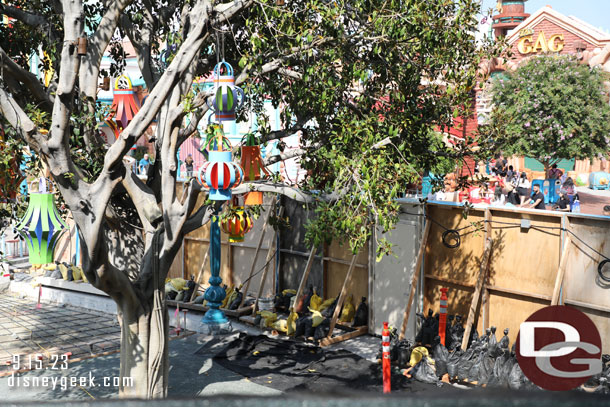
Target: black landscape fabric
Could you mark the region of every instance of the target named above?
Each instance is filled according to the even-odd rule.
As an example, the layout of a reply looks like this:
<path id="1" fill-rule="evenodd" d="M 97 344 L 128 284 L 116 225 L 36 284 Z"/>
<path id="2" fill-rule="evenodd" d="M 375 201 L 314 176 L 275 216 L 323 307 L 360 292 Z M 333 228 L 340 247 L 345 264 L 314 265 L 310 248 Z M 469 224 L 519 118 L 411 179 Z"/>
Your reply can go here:
<path id="1" fill-rule="evenodd" d="M 231 341 L 214 356 L 214 360 L 222 366 L 243 376 L 255 383 L 283 391 L 322 392 L 361 391 L 382 392 L 382 380 L 381 365 L 369 361 L 345 350 L 327 350 L 304 343 L 291 340 L 275 340 L 265 336 L 251 336 L 243 334 Z M 415 381 L 395 372 L 392 378 L 392 389 L 412 392 L 425 391 L 456 391 L 450 386 L 440 387 Z M 203 352 L 206 348 L 202 348 L 199 352 Z"/>

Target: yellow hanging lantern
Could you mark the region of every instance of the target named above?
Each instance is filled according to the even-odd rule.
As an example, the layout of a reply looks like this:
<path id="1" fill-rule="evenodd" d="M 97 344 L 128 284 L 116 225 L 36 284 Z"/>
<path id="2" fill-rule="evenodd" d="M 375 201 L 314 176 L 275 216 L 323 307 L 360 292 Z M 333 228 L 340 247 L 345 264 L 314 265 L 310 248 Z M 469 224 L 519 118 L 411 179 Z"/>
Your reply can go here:
<path id="1" fill-rule="evenodd" d="M 229 235 L 229 242 L 242 242 L 246 233 L 247 233 L 253 228 L 253 220 L 249 212 L 245 210 L 243 206 L 232 206 L 229 214 L 225 218 L 221 220 L 221 228 L 223 232 Z"/>

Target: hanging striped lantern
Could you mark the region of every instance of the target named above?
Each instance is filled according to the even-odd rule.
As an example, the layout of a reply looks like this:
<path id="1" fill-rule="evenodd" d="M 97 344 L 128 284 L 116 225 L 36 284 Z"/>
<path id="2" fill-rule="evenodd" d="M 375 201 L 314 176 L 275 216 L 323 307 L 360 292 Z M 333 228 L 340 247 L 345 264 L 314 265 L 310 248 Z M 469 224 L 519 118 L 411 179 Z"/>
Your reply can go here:
<path id="1" fill-rule="evenodd" d="M 230 143 L 218 125 L 214 125 L 215 129 L 215 134 L 209 140 L 206 146 L 208 153 L 208 160 L 200 169 L 197 177 L 198 181 L 204 188 L 209 189 L 209 193 L 208 198 L 212 200 L 230 200 L 232 195 L 231 189 L 240 185 L 244 177 L 243 171 L 240 165 L 232 161 L 232 148 Z"/>
<path id="2" fill-rule="evenodd" d="M 246 143 L 241 148 L 241 165 L 244 170 L 244 179 L 247 181 L 254 181 L 261 178 L 261 171 L 268 176 L 270 175 L 264 164 L 262 159 L 260 146 L 256 144 L 256 140 L 252 134 L 249 134 L 246 139 Z M 261 205 L 263 202 L 263 193 L 256 191 L 246 193 L 244 203 L 246 206 Z"/>
<path id="3" fill-rule="evenodd" d="M 245 97 L 243 90 L 235 85 L 234 72 L 232 66 L 228 63 L 224 61 L 214 67 L 214 76 L 215 90 L 214 97 L 211 107 L 208 101 L 208 106 L 214 111 L 216 120 L 219 124 L 225 121 L 235 121 L 235 110 L 241 107 L 244 101 Z M 224 68 L 224 72 L 220 71 Z"/>
<path id="4" fill-rule="evenodd" d="M 140 103 L 134 92 L 131 80 L 128 75 L 123 74 L 115 80 L 113 102 L 111 108 L 111 113 L 106 118 L 106 120 L 114 120 L 120 132 L 125 129 L 140 109 Z"/>
<path id="5" fill-rule="evenodd" d="M 106 144 L 110 145 L 112 144 L 119 138 L 120 132 L 118 128 L 116 123 L 112 120 L 107 119 L 104 123 L 106 124 L 106 125 L 110 130 L 112 134 L 113 139 L 111 140 L 109 139 L 109 135 L 104 132 L 105 131 L 100 131 L 100 133 L 101 137 L 105 140 Z"/>
<path id="6" fill-rule="evenodd" d="M 52 262 L 54 249 L 61 234 L 60 232 L 67 227 L 61 218 L 55 205 L 53 193 L 50 192 L 50 188 L 39 188 L 39 192 L 30 189 L 28 210 L 20 222 L 17 228 L 21 236 L 25 238 L 28 246 L 29 254 L 29 260 L 31 264 L 44 264 Z M 46 183 L 51 184 L 47 180 L 43 178 L 44 182 L 39 185 L 43 185 Z M 37 183 L 40 181 L 33 181 Z"/>
<path id="7" fill-rule="evenodd" d="M 249 212 L 245 210 L 243 206 L 233 206 L 231 209 L 231 213 L 221 221 L 221 228 L 223 232 L 229 235 L 229 242 L 242 242 L 246 233 L 247 233 L 253 228 L 253 220 Z"/>

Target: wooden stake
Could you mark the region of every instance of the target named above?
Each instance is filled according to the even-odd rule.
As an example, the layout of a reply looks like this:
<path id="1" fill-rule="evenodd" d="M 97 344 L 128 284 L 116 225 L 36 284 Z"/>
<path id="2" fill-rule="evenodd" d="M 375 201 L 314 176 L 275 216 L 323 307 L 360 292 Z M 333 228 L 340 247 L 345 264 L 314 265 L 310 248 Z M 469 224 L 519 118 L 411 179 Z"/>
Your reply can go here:
<path id="1" fill-rule="evenodd" d="M 427 221 L 425 226 L 415 265 L 412 270 L 412 276 L 411 287 L 406 309 L 403 316 L 403 320 L 400 335 L 401 340 L 405 338 L 406 330 L 408 321 L 412 306 L 416 293 L 420 271 L 420 270 L 424 255 L 431 226 L 431 222 Z"/>
<path id="2" fill-rule="evenodd" d="M 209 245 L 207 250 L 204 256 L 204 258 L 198 273 L 195 282 L 195 287 L 191 296 L 191 297 L 188 302 L 192 302 L 195 298 L 197 294 L 198 290 L 205 266 L 208 257 L 209 251 Z"/>
<path id="3" fill-rule="evenodd" d="M 565 272 L 566 267 L 567 257 L 571 243 L 571 236 L 567 232 L 564 240 L 564 244 L 562 249 L 560 261 L 555 283 L 551 301 L 551 306 L 559 304 L 559 299 L 564 278 Z M 566 217 L 564 217 L 562 222 L 565 229 L 567 230 L 568 225 L 568 221 Z"/>
<path id="4" fill-rule="evenodd" d="M 255 253 L 250 272 L 245 286 L 242 292 L 242 299 L 240 304 L 238 308 L 242 307 L 245 301 L 250 284 L 256 265 L 256 261 L 257 261 L 261 246 L 265 236 L 267 225 L 271 215 L 274 211 L 277 200 L 277 198 L 275 198 L 272 203 L 271 208 L 266 217 L 262 230 L 261 235 L 258 242 Z"/>
<path id="5" fill-rule="evenodd" d="M 487 272 L 493 240 L 487 237 L 482 260 L 479 271 L 476 285 L 469 311 L 462 343 L 462 348 L 464 351 L 467 347 L 473 324 L 477 315 L 477 309 L 479 305 L 479 301 L 481 297 L 481 293 Z"/>
<path id="6" fill-rule="evenodd" d="M 489 327 L 490 311 L 490 294 L 489 290 L 484 283 L 483 290 L 482 308 L 483 318 L 483 330 L 487 329 Z M 491 223 L 492 217 L 490 209 L 485 209 L 485 238 L 493 238 L 492 233 L 492 227 Z M 491 263 L 491 257 L 489 261 Z"/>
<path id="7" fill-rule="evenodd" d="M 351 262 L 345 278 L 344 283 L 331 320 L 328 334 L 326 338 L 331 338 L 338 318 L 342 308 L 345 298 L 347 295 L 347 289 L 351 281 L 351 277 L 355 268 L 356 258 L 357 260 L 357 254 L 353 254 Z"/>
<path id="8" fill-rule="evenodd" d="M 294 306 L 289 309 L 293 312 L 295 306 L 299 304 L 299 299 L 302 294 L 308 278 L 308 276 L 312 267 L 314 257 L 315 257 L 316 248 L 314 245 L 311 249 L 307 262 L 306 268 L 302 277 L 295 297 Z"/>
<path id="9" fill-rule="evenodd" d="M 274 245 L 270 244 L 269 247 L 266 258 L 264 271 L 260 281 L 259 288 L 255 301 L 252 314 L 255 317 L 258 306 L 258 302 L 263 290 L 268 273 L 269 268 L 271 259 L 271 257 L 275 254 Z M 280 207 L 279 215 L 280 217 L 283 215 L 284 207 Z M 278 230 L 276 230 L 274 234 L 274 241 L 276 241 L 277 237 Z"/>

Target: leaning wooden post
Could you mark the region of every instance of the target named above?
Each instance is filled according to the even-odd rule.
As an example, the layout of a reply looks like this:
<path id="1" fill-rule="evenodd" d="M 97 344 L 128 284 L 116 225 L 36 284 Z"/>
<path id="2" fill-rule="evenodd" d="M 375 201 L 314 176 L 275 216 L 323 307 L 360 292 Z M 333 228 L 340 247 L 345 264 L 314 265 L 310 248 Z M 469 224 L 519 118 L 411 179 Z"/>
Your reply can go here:
<path id="1" fill-rule="evenodd" d="M 298 305 L 299 299 L 303 292 L 311 269 L 313 264 L 314 259 L 316 250 L 316 246 L 312 246 L 311 250 L 307 261 L 306 268 L 300 282 L 297 292 L 295 296 L 294 306 L 290 308 L 291 312 L 295 311 L 295 307 Z"/>
<path id="2" fill-rule="evenodd" d="M 256 265 L 256 261 L 257 261 L 261 246 L 265 236 L 267 225 L 271 215 L 275 210 L 275 205 L 277 198 L 275 198 L 272 204 L 269 212 L 266 217 L 261 234 L 256 249 L 250 272 L 245 286 L 242 292 L 242 299 L 240 304 L 238 308 L 242 308 L 245 301 L 250 284 Z"/>
<path id="3" fill-rule="evenodd" d="M 347 289 L 351 281 L 351 279 L 357 258 L 357 254 L 353 254 L 351 262 L 345 278 L 343 286 L 332 317 L 329 330 L 327 337 L 331 339 L 338 318 L 340 314 L 344 301 L 347 294 Z"/>
<path id="4" fill-rule="evenodd" d="M 419 278 L 420 270 L 424 255 L 431 226 L 431 222 L 427 221 L 425 225 L 423 234 L 415 265 L 412 270 L 411 288 L 405 312 L 404 312 L 402 325 L 399 337 L 401 340 L 405 338 L 406 330 L 409 317 L 415 296 Z"/>
<path id="5" fill-rule="evenodd" d="M 462 348 L 464 351 L 467 347 L 472 329 L 473 324 L 476 316 L 482 289 L 486 277 L 493 240 L 491 238 L 487 238 L 483 255 L 473 296 L 464 333 L 462 344 Z"/>
<path id="6" fill-rule="evenodd" d="M 571 235 L 568 233 L 566 233 L 562 250 L 561 255 L 560 261 L 553 292 L 551 301 L 551 305 L 558 305 L 564 278 L 565 272 L 566 267 L 567 257 L 571 243 Z M 563 228 L 567 231 L 569 226 L 569 222 L 568 218 L 564 216 L 562 219 L 562 224 Z"/>
<path id="7" fill-rule="evenodd" d="M 260 281 L 259 288 L 255 301 L 252 314 L 255 317 L 258 305 L 259 298 L 262 294 L 263 289 L 267 278 L 269 268 L 269 264 L 271 260 L 271 257 L 275 254 L 274 245 L 270 243 L 268 250 L 265 262 L 264 271 Z M 278 230 L 275 230 L 273 242 L 277 241 Z M 280 207 L 279 214 L 278 216 L 281 217 L 283 215 L 284 207 Z"/>
<path id="8" fill-rule="evenodd" d="M 484 280 L 483 291 L 482 307 L 483 321 L 483 329 L 487 329 L 489 327 L 490 311 L 490 294 L 487 284 Z M 491 225 L 492 217 L 491 212 L 488 207 L 485 211 L 485 238 L 492 238 L 492 223 Z M 491 262 L 491 259 L 488 261 Z"/>

